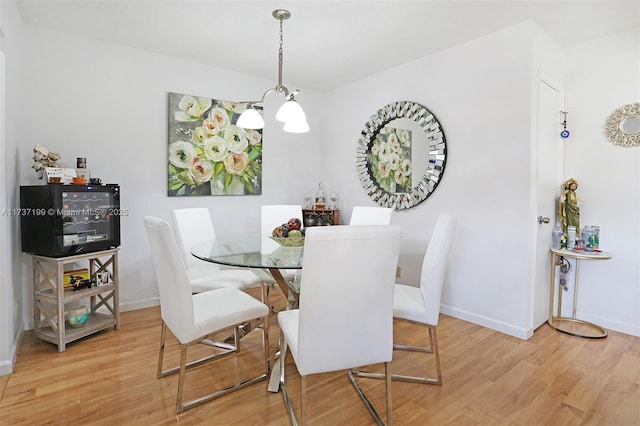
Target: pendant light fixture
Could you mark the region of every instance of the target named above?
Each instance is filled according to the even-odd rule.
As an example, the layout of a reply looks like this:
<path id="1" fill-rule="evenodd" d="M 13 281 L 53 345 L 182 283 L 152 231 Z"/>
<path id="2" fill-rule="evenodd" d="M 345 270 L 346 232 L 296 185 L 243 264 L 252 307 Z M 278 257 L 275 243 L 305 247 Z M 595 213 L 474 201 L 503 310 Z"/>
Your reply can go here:
<path id="1" fill-rule="evenodd" d="M 286 101 L 279 109 L 276 114 L 276 119 L 284 123 L 283 131 L 291 133 L 305 133 L 309 131 L 309 127 L 306 120 L 306 116 L 301 106 L 296 102 L 295 97 L 298 92 L 297 90 L 290 93 L 287 87 L 282 84 L 283 44 L 283 21 L 291 17 L 291 13 L 283 9 L 277 9 L 272 12 L 272 16 L 280 21 L 278 64 L 278 82 L 276 86 L 267 90 L 259 101 L 254 101 L 242 102 L 249 104 L 247 109 L 241 114 L 236 123 L 239 127 L 250 129 L 262 129 L 265 124 L 261 114 L 254 107 L 263 104 L 266 96 L 273 92 L 279 93 L 285 95 Z"/>

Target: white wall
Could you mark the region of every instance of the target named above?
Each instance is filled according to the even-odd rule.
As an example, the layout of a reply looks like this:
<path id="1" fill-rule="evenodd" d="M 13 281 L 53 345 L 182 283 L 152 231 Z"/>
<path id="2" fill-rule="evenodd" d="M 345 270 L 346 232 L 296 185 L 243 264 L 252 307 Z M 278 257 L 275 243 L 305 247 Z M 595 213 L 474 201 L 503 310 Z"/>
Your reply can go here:
<path id="1" fill-rule="evenodd" d="M 521 337 L 526 336 L 529 297 L 528 268 L 531 260 L 527 254 L 530 223 L 529 219 L 530 155 L 531 130 L 532 28 L 530 24 L 522 24 L 395 68 L 331 92 L 327 103 L 342 107 L 328 110 L 328 119 L 333 125 L 326 136 L 335 160 L 331 164 L 342 198 L 352 200 L 352 204 L 373 204 L 360 187 L 353 165 L 357 138 L 367 119 L 385 104 L 400 100 L 411 100 L 426 106 L 439 118 L 447 138 L 448 155 L 444 178 L 429 199 L 413 209 L 396 212 L 394 222 L 402 224 L 405 230 L 400 264 L 403 276 L 400 281 L 411 284 L 418 284 L 422 257 L 438 215 L 442 212 L 450 212 L 458 218 L 458 226 L 451 253 L 451 262 L 443 298 L 443 311 Z"/>
<path id="2" fill-rule="evenodd" d="M 608 328 L 640 336 L 640 147 L 622 147 L 609 142 L 603 132 L 603 125 L 610 113 L 623 105 L 640 101 L 640 28 L 579 45 L 567 50 L 566 104 L 568 127 L 572 133 L 565 145 L 565 178 L 573 177 L 581 184 L 577 192 L 583 203 L 580 211 L 581 225 L 601 225 L 601 249 L 611 252 L 613 258 L 608 261 L 593 262 L 583 261 L 580 266 L 578 316 Z"/>
<path id="3" fill-rule="evenodd" d="M 23 40 L 23 29 L 20 16 L 14 2 L 0 2 L 0 24 L 2 51 L 5 56 L 5 69 L 4 82 L 6 114 L 2 123 L 0 147 L 2 151 L 0 169 L 0 177 L 3 187 L 0 203 L 0 256 L 2 260 L 0 267 L 0 376 L 11 373 L 23 328 L 23 310 L 21 263 L 19 251 L 15 248 L 19 247 L 19 218 L 10 212 L 18 206 L 17 196 L 19 181 L 16 157 L 22 138 L 23 111 L 20 107 L 23 93 L 22 64 Z"/>
<path id="4" fill-rule="evenodd" d="M 259 231 L 259 205 L 271 203 L 302 203 L 305 190 L 310 190 L 319 177 L 321 162 L 315 161 L 322 153 L 321 96 L 303 89 L 298 99 L 308 112 L 312 132 L 302 135 L 284 134 L 274 118 L 275 107 L 285 99 L 278 95 L 269 95 L 265 109 L 266 128 L 263 133 L 263 195 L 240 197 L 167 197 L 167 113 L 168 91 L 229 100 L 256 99 L 277 82 L 260 80 L 235 73 L 38 27 L 26 26 L 25 79 L 28 83 L 24 99 L 31 117 L 21 138 L 22 149 L 19 160 L 22 184 L 40 184 L 31 169 L 31 147 L 43 142 L 52 149 L 61 153 L 63 166 L 75 167 L 76 156 L 86 157 L 92 176 L 101 177 L 104 183 L 121 183 L 121 208 L 128 209 L 129 215 L 122 218 L 120 268 L 122 309 L 126 310 L 157 303 L 157 290 L 142 219 L 146 215 L 154 215 L 168 219 L 171 208 L 205 206 L 211 209 L 218 235 Z M 31 321 L 30 294 L 25 294 L 25 321 Z M 23 255 L 25 263 L 24 284 L 30 280 L 28 257 Z"/>

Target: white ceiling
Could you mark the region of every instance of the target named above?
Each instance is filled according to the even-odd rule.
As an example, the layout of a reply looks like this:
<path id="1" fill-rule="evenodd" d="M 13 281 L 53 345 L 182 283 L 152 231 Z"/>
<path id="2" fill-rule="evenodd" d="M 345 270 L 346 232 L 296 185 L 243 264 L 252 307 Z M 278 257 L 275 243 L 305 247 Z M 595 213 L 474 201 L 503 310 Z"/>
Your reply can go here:
<path id="1" fill-rule="evenodd" d="M 290 10 L 293 16 L 284 22 L 284 48 L 283 83 L 291 89 L 299 87 L 325 91 L 467 41 L 523 21 L 532 19 L 562 46 L 566 47 L 621 31 L 640 27 L 640 0 L 553 1 L 543 0 L 461 1 L 457 0 L 335 1 L 242 1 L 147 0 L 127 1 L 105 0 L 17 0 L 25 23 L 43 26 L 244 73 L 276 81 L 279 22 L 270 15 L 273 10 L 282 8 Z"/>

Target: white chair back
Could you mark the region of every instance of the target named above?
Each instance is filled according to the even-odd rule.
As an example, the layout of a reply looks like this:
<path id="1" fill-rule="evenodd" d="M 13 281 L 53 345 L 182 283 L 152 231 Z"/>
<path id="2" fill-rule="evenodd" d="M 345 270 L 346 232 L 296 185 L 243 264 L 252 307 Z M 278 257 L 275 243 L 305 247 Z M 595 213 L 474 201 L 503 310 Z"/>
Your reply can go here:
<path id="1" fill-rule="evenodd" d="M 166 221 L 155 217 L 145 216 L 144 222 L 148 237 L 153 261 L 155 268 L 160 296 L 161 310 L 161 317 L 178 340 L 182 343 L 190 342 L 190 328 L 187 324 L 193 325 L 194 312 L 191 288 L 183 261 L 182 254 L 174 238 L 169 225 Z"/>
<path id="2" fill-rule="evenodd" d="M 442 213 L 439 217 L 437 221 L 422 264 L 421 277 L 420 286 L 426 309 L 425 316 L 425 323 L 435 326 L 438 324 L 442 291 L 451 246 L 455 232 L 457 221 L 455 217 L 447 213 Z"/>
<path id="3" fill-rule="evenodd" d="M 179 248 L 180 248 L 185 265 L 188 270 L 193 267 L 201 268 L 205 266 L 209 271 L 221 269 L 217 264 L 211 263 L 206 264 L 192 255 L 190 249 L 197 243 L 207 240 L 215 239 L 216 235 L 210 213 L 207 208 L 186 208 L 172 210 L 171 215 L 173 224 L 173 228 Z"/>
<path id="4" fill-rule="evenodd" d="M 350 221 L 350 225 L 387 225 L 391 223 L 393 212 L 393 208 L 380 207 L 358 206 L 354 206 L 352 210 Z"/>
<path id="5" fill-rule="evenodd" d="M 390 361 L 392 357 L 393 339 L 393 290 L 395 273 L 399 256 L 402 231 L 399 225 L 380 226 L 336 226 L 307 228 L 300 299 L 297 366 L 301 375 L 319 373 Z"/>
<path id="6" fill-rule="evenodd" d="M 261 205 L 261 235 L 271 236 L 273 231 L 276 227 L 285 223 L 292 218 L 298 218 L 302 221 L 302 209 L 301 205 Z"/>

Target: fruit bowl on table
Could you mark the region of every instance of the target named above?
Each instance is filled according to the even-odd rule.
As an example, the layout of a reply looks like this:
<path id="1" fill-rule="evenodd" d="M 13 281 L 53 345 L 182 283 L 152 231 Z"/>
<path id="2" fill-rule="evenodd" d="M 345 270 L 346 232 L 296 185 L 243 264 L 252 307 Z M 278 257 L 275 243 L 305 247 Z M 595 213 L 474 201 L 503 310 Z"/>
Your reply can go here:
<path id="1" fill-rule="evenodd" d="M 304 237 L 269 237 L 272 239 L 282 246 L 289 247 L 294 247 L 303 246 L 304 244 Z"/>

